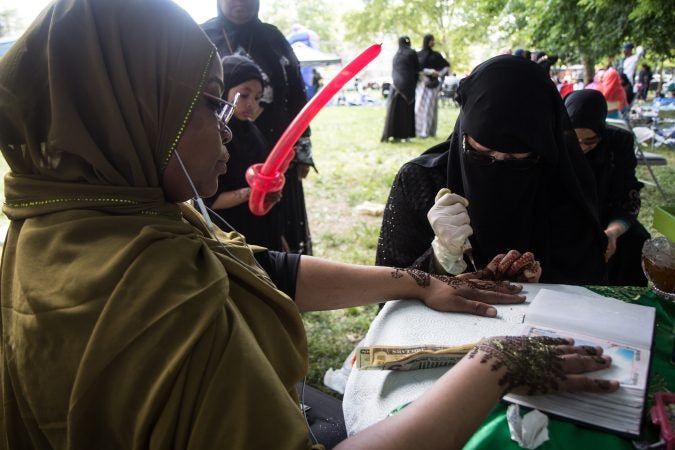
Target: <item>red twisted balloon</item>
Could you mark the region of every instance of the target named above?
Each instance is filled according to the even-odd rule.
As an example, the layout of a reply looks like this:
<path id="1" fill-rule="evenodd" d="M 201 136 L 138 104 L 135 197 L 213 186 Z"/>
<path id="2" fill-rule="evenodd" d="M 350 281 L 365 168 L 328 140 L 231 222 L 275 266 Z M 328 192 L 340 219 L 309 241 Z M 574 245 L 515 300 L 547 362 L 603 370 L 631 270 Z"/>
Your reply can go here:
<path id="1" fill-rule="evenodd" d="M 249 208 L 254 215 L 262 216 L 270 210 L 273 204 L 264 205 L 266 193 L 282 190 L 285 181 L 284 174 L 294 156 L 293 146 L 297 141 L 315 116 L 336 93 L 380 53 L 381 49 L 381 44 L 373 44 L 362 52 L 349 63 L 309 101 L 286 129 L 266 159 L 265 163 L 254 164 L 247 169 L 246 180 L 252 189 L 249 199 Z"/>

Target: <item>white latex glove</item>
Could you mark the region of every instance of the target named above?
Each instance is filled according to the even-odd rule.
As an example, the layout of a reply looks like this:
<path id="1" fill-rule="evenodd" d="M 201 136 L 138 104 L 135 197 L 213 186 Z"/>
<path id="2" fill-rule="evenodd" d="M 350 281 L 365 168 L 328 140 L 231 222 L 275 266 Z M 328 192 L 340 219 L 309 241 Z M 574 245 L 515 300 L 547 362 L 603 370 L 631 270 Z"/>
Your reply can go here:
<path id="1" fill-rule="evenodd" d="M 448 189 L 444 188 L 438 194 L 434 206 L 429 210 L 427 217 L 435 235 L 432 245 L 435 257 L 446 272 L 453 275 L 461 273 L 467 268 L 464 259 L 464 252 L 471 248 L 467 238 L 473 234 L 466 208 L 468 200 L 456 194 L 452 194 Z"/>

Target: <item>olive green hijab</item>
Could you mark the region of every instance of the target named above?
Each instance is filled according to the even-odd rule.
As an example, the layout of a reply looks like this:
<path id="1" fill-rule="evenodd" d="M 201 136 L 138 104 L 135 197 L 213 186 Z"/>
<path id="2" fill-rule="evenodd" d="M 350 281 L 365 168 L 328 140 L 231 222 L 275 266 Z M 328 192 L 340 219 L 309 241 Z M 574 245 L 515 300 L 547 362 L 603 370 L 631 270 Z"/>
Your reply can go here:
<path id="1" fill-rule="evenodd" d="M 161 187 L 162 173 L 201 94 L 208 65 L 219 62 L 213 46 L 188 15 L 169 0 L 62 0 L 51 3 L 0 62 L 0 148 L 11 169 L 5 180 L 5 213 L 12 220 L 3 253 L 0 298 L 2 304 L 0 377 L 2 396 L 0 448 L 198 448 L 307 448 L 307 429 L 298 407 L 294 387 L 307 371 L 305 332 L 295 304 L 274 287 L 238 234 L 220 234 L 220 243 L 212 239 L 192 208 L 167 202 Z"/>

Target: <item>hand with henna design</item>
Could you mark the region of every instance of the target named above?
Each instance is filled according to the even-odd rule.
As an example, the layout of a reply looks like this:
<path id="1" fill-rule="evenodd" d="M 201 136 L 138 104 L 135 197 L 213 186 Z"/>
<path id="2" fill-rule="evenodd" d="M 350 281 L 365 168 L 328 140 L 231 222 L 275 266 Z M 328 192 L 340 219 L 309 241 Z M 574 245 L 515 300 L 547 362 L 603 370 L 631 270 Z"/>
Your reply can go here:
<path id="1" fill-rule="evenodd" d="M 421 292 L 420 298 L 426 305 L 435 310 L 447 312 L 461 312 L 484 316 L 493 317 L 497 316 L 497 309 L 490 305 L 501 304 L 518 304 L 524 302 L 526 296 L 518 294 L 522 289 L 521 285 L 509 283 L 505 281 L 473 280 L 444 275 L 432 275 L 416 269 L 395 269 L 392 278 L 401 277 L 404 273 L 415 279 L 418 285 L 428 287 Z"/>
<path id="2" fill-rule="evenodd" d="M 537 283 L 541 276 L 542 270 L 540 265 L 531 252 L 526 252 L 522 254 L 516 250 L 511 250 L 506 254 L 497 254 L 485 268 L 473 273 L 466 273 L 459 276 L 462 278 L 499 281 L 504 280 L 533 283 Z"/>
<path id="3" fill-rule="evenodd" d="M 505 393 L 509 392 L 528 395 L 537 395 L 558 392 L 566 392 L 583 391 L 605 393 L 618 390 L 619 382 L 587 377 L 584 373 L 608 368 L 611 364 L 611 357 L 602 355 L 603 349 L 599 347 L 583 346 L 575 346 L 572 339 L 546 337 L 504 336 L 482 340 L 467 356 L 470 360 L 478 356 L 480 363 L 491 365 L 491 371 L 502 372 L 498 383 L 503 389 Z"/>
<path id="4" fill-rule="evenodd" d="M 335 449 L 405 449 L 414 448 L 424 440 L 426 448 L 449 450 L 460 450 L 490 412 L 506 392 L 530 395 L 534 394 L 583 391 L 601 394 L 614 392 L 620 387 L 617 381 L 594 378 L 590 371 L 605 369 L 611 365 L 611 359 L 602 355 L 602 348 L 574 346 L 573 340 L 547 337 L 503 336 L 483 340 L 457 364 L 443 375 L 423 395 L 401 411 L 370 427 L 370 432 L 358 433 L 348 441 L 350 445 L 339 446 Z"/>

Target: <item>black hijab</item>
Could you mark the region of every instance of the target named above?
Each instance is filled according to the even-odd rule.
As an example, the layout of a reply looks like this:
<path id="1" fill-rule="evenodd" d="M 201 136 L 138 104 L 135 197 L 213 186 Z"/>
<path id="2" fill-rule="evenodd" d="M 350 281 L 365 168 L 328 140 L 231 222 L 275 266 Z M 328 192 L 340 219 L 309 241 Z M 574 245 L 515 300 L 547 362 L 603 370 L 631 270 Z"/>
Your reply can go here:
<path id="1" fill-rule="evenodd" d="M 440 71 L 451 64 L 439 53 L 430 46 L 430 42 L 436 38 L 431 34 L 426 34 L 423 39 L 423 47 L 417 54 L 420 65 L 422 69 L 429 68 Z"/>
<path id="2" fill-rule="evenodd" d="M 423 44 L 422 48 L 418 53 L 418 58 L 421 66 L 424 68 L 428 67 L 427 62 L 429 58 L 433 51 L 430 45 L 429 45 L 432 40 L 434 40 L 434 36 L 431 34 L 426 34 L 423 39 Z"/>
<path id="3" fill-rule="evenodd" d="M 602 284 L 605 280 L 605 266 L 603 255 L 606 244 L 597 216 L 597 199 L 593 177 L 578 145 L 558 91 L 544 70 L 534 62 L 510 55 L 502 55 L 490 59 L 479 65 L 459 84 L 458 95 L 461 110 L 449 142 L 448 186 L 451 190 L 467 197 L 470 203 L 468 208 L 474 235 L 471 239 L 476 260 L 481 267 L 495 255 L 510 250 L 533 251 L 543 267 L 542 282 L 578 284 Z M 466 134 L 484 146 L 505 153 L 531 153 L 540 159 L 527 167 L 517 162 L 507 161 L 484 166 L 463 154 L 463 141 Z"/>
<path id="4" fill-rule="evenodd" d="M 632 153 L 632 141 L 631 136 L 626 137 L 623 131 L 606 125 L 606 119 L 608 111 L 606 100 L 602 93 L 593 89 L 586 89 L 578 91 L 574 91 L 565 97 L 564 102 L 573 128 L 585 128 L 593 130 L 601 139 L 597 146 L 585 154 L 586 159 L 592 170 L 595 178 L 600 205 L 600 217 L 601 223 L 607 223 L 611 215 L 627 220 L 633 219 L 632 215 L 616 214 L 616 210 L 608 206 L 611 202 L 610 198 L 633 188 L 633 184 L 638 185 L 637 189 L 639 193 L 640 186 L 634 176 L 612 182 L 615 165 L 613 150 L 621 154 Z M 627 152 L 623 152 L 627 146 Z M 639 200 L 637 204 L 639 212 Z M 635 166 L 633 162 L 633 171 Z"/>
<path id="5" fill-rule="evenodd" d="M 393 59 L 393 66 L 392 75 L 394 87 L 400 92 L 409 103 L 413 102 L 415 98 L 415 89 L 418 77 L 418 73 L 421 69 L 418 62 L 416 52 L 411 47 L 411 42 L 409 36 L 401 36 L 398 41 L 399 43 L 399 48 Z"/>
<path id="6" fill-rule="evenodd" d="M 583 89 L 585 90 L 574 91 L 565 97 L 564 103 L 573 128 L 585 128 L 593 130 L 596 134 L 602 137 L 604 135 L 606 127 L 606 119 L 608 111 L 606 100 L 601 92 L 593 89 Z"/>
<path id="7" fill-rule="evenodd" d="M 248 58 L 237 55 L 230 55 L 222 57 L 221 62 L 223 67 L 224 81 L 224 97 L 226 97 L 229 90 L 230 89 L 240 84 L 250 80 L 258 80 L 264 88 L 264 83 L 261 71 L 258 65 Z"/>

